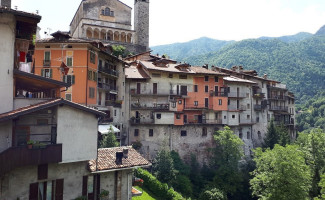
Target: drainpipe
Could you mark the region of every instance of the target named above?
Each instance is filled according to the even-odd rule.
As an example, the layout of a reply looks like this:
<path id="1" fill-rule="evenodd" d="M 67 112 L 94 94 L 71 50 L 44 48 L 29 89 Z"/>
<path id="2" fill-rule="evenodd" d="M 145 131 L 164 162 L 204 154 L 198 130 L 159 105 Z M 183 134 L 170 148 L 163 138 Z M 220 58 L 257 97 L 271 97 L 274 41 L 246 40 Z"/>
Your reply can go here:
<path id="1" fill-rule="evenodd" d="M 86 78 L 86 98 L 85 96 L 86 100 L 85 103 L 87 107 L 88 103 L 88 98 L 87 100 L 88 94 L 88 69 L 89 65 L 88 67 L 89 57 L 89 51 L 87 47 L 87 63 Z"/>

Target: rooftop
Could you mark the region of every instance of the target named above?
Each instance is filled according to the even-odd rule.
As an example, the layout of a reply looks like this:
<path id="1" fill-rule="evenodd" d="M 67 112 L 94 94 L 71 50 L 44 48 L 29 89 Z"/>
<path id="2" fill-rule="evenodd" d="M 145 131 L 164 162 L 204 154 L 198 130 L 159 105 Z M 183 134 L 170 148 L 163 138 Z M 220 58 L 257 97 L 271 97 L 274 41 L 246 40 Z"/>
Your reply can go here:
<path id="1" fill-rule="evenodd" d="M 121 169 L 150 166 L 152 164 L 144 158 L 134 149 L 130 146 L 128 147 L 124 147 L 104 148 L 98 149 L 98 158 L 97 163 L 96 165 L 96 160 L 93 160 L 89 161 L 89 169 L 91 172 Z M 116 162 L 116 153 L 119 152 L 123 152 L 123 149 L 128 149 L 128 154 L 127 158 L 123 157 L 122 160 L 121 164 L 117 163 Z"/>

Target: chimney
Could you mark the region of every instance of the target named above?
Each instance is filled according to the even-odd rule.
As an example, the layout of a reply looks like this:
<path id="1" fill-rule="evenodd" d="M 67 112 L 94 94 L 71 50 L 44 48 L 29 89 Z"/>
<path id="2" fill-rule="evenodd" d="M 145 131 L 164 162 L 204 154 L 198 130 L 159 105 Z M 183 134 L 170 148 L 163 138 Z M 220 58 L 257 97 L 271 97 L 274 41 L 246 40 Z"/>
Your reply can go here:
<path id="1" fill-rule="evenodd" d="M 118 165 L 122 165 L 123 152 L 116 152 L 116 164 Z"/>
<path id="2" fill-rule="evenodd" d="M 4 7 L 11 8 L 11 0 L 0 0 L 0 6 Z"/>
<path id="3" fill-rule="evenodd" d="M 264 74 L 263 78 L 266 79 L 267 79 L 267 74 Z"/>
<path id="4" fill-rule="evenodd" d="M 242 73 L 243 71 L 243 67 L 241 66 L 239 66 L 239 73 Z"/>
<path id="5" fill-rule="evenodd" d="M 202 66 L 203 68 L 208 69 L 208 64 L 206 64 Z"/>
<path id="6" fill-rule="evenodd" d="M 128 153 L 129 149 L 125 148 L 124 150 L 123 148 L 123 158 L 128 158 Z"/>

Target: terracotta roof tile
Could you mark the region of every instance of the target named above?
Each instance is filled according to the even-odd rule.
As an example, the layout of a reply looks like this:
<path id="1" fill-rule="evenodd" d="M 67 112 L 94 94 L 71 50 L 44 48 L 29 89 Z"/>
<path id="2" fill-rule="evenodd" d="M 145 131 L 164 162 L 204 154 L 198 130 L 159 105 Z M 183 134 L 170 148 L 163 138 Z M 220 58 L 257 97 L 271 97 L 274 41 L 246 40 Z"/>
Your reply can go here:
<path id="1" fill-rule="evenodd" d="M 191 69 L 192 70 L 198 74 L 209 74 L 218 75 L 222 75 L 226 76 L 228 75 L 224 73 L 211 70 L 201 67 L 195 66 L 197 67 L 192 66 Z"/>
<path id="2" fill-rule="evenodd" d="M 129 68 L 125 68 L 125 74 L 127 79 L 149 79 L 150 77 L 143 69 L 136 66 L 130 66 Z"/>
<path id="3" fill-rule="evenodd" d="M 88 164 L 89 169 L 91 172 L 100 171 L 111 170 L 116 169 L 120 169 L 134 167 L 148 166 L 152 164 L 144 158 L 134 149 L 130 146 L 126 147 L 104 148 L 98 149 L 98 151 L 97 170 L 96 167 L 96 160 L 90 160 Z M 122 158 L 122 164 L 117 164 L 116 161 L 116 152 L 123 152 L 123 148 L 124 149 L 128 148 L 128 157 L 126 158 Z"/>

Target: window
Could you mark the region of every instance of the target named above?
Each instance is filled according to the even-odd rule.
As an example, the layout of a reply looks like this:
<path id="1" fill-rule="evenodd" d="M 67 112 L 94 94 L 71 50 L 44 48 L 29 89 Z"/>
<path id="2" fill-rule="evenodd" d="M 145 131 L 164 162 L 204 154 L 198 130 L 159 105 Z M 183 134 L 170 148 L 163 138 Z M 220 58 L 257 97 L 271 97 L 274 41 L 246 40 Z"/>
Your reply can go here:
<path id="1" fill-rule="evenodd" d="M 208 93 L 209 91 L 209 86 L 207 84 L 205 87 L 205 92 Z"/>
<path id="2" fill-rule="evenodd" d="M 256 117 L 256 122 L 259 122 L 259 117 Z"/>
<path id="3" fill-rule="evenodd" d="M 207 83 L 209 80 L 209 76 L 205 76 L 204 79 Z"/>
<path id="4" fill-rule="evenodd" d="M 225 117 L 224 115 L 224 119 L 227 119 L 226 115 Z"/>
<path id="5" fill-rule="evenodd" d="M 232 115 L 232 119 L 235 119 L 235 115 Z"/>
<path id="6" fill-rule="evenodd" d="M 179 99 L 178 104 L 182 104 L 182 100 L 180 100 Z"/>
<path id="7" fill-rule="evenodd" d="M 208 128 L 204 127 L 202 129 L 202 137 L 206 137 L 207 135 L 207 129 Z"/>
<path id="8" fill-rule="evenodd" d="M 251 137 L 250 133 L 251 132 L 247 131 L 247 139 L 250 139 Z"/>
<path id="9" fill-rule="evenodd" d="M 171 102 L 172 106 L 171 104 L 172 108 L 176 108 L 176 102 Z"/>
<path id="10" fill-rule="evenodd" d="M 114 14 L 114 11 L 111 11 L 110 13 L 110 17 L 111 15 L 113 18 Z"/>
<path id="11" fill-rule="evenodd" d="M 247 115 L 247 119 L 250 119 L 250 115 Z"/>
<path id="12" fill-rule="evenodd" d="M 250 109 L 250 104 L 247 104 L 247 109 Z"/>
<path id="13" fill-rule="evenodd" d="M 181 119 L 181 115 L 180 114 L 176 114 L 176 119 Z"/>
<path id="14" fill-rule="evenodd" d="M 95 98 L 95 88 L 91 87 L 89 87 L 89 98 Z"/>
<path id="15" fill-rule="evenodd" d="M 110 8 L 106 7 L 105 10 L 105 16 L 110 16 Z"/>
<path id="16" fill-rule="evenodd" d="M 153 129 L 149 129 L 149 137 L 153 137 Z"/>
<path id="17" fill-rule="evenodd" d="M 63 199 L 63 184 L 64 180 L 62 179 L 56 179 L 58 180 L 54 180 L 39 182 L 30 184 L 29 193 L 29 198 L 32 199 L 47 199 L 51 200 L 54 195 L 56 199 Z"/>
<path id="18" fill-rule="evenodd" d="M 198 101 L 194 101 L 194 106 L 198 106 Z"/>
<path id="19" fill-rule="evenodd" d="M 152 77 L 161 77 L 161 74 L 159 73 L 152 73 Z"/>
<path id="20" fill-rule="evenodd" d="M 46 78 L 52 78 L 52 69 L 41 69 L 41 76 L 45 77 Z"/>
<path id="21" fill-rule="evenodd" d="M 239 138 L 242 139 L 243 137 L 243 133 L 241 132 L 239 132 Z"/>
<path id="22" fill-rule="evenodd" d="M 180 74 L 179 77 L 179 79 L 187 79 L 187 75 Z"/>
<path id="23" fill-rule="evenodd" d="M 159 119 L 161 119 L 161 114 L 156 114 L 156 118 Z"/>
<path id="24" fill-rule="evenodd" d="M 219 82 L 219 78 L 216 76 L 214 77 L 215 81 L 215 82 Z"/>
<path id="25" fill-rule="evenodd" d="M 66 54 L 66 60 L 67 66 L 71 66 L 69 67 L 73 66 L 73 51 L 67 51 Z"/>
<path id="26" fill-rule="evenodd" d="M 257 132 L 258 136 L 258 140 L 259 138 L 261 141 L 262 137 L 261 132 L 259 131 Z"/>
<path id="27" fill-rule="evenodd" d="M 194 85 L 194 92 L 198 92 L 198 85 Z"/>
<path id="28" fill-rule="evenodd" d="M 230 100 L 228 100 L 228 105 L 230 105 Z"/>
<path id="29" fill-rule="evenodd" d="M 65 99 L 69 101 L 72 101 L 72 95 L 70 94 L 65 94 Z"/>
<path id="30" fill-rule="evenodd" d="M 88 70 L 88 80 L 93 80 L 93 75 L 92 71 Z"/>
<path id="31" fill-rule="evenodd" d="M 64 75 L 63 80 L 63 82 L 68 83 L 72 85 L 75 83 L 75 75 Z"/>
<path id="32" fill-rule="evenodd" d="M 139 129 L 134 129 L 134 135 L 135 137 L 139 136 Z"/>
<path id="33" fill-rule="evenodd" d="M 44 54 L 44 61 L 50 61 L 51 59 L 51 52 L 50 51 L 46 51 Z"/>
<path id="34" fill-rule="evenodd" d="M 114 110 L 114 116 L 117 116 L 117 110 Z"/>
<path id="35" fill-rule="evenodd" d="M 219 105 L 222 105 L 222 99 L 219 99 Z"/>
<path id="36" fill-rule="evenodd" d="M 90 62 L 94 64 L 96 63 L 96 54 L 94 52 L 90 51 Z"/>
<path id="37" fill-rule="evenodd" d="M 187 136 L 187 131 L 185 130 L 181 130 L 181 136 L 183 137 Z"/>
<path id="38" fill-rule="evenodd" d="M 216 120 L 220 117 L 218 115 L 220 114 L 216 113 L 215 114 L 215 118 Z"/>
<path id="39" fill-rule="evenodd" d="M 92 79 L 93 81 L 97 81 L 97 72 L 93 71 L 92 74 L 93 72 Z"/>
<path id="40" fill-rule="evenodd" d="M 169 73 L 169 77 L 168 75 L 169 78 L 173 78 L 173 74 Z"/>

